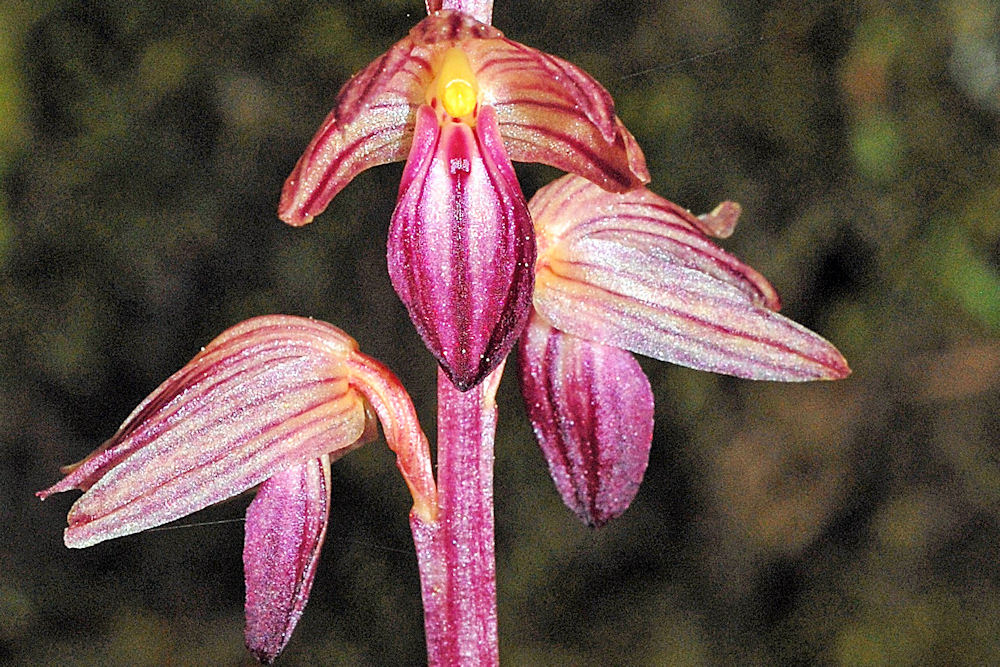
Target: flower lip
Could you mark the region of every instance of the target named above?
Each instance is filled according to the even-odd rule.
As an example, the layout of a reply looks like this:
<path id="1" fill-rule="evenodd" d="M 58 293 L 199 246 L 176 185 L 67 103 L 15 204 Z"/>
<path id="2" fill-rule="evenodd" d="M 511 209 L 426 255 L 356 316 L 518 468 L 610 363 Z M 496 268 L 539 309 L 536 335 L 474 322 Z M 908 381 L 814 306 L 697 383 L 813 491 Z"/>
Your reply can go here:
<path id="1" fill-rule="evenodd" d="M 400 196 L 389 233 L 388 260 L 390 279 L 425 343 L 457 387 L 464 390 L 476 385 L 506 357 L 524 326 L 529 311 L 534 272 L 535 244 L 530 217 L 511 164 L 503 151 L 493 110 L 484 105 L 475 127 L 449 120 L 442 125 L 430 107 L 424 106 L 419 112 L 414 145 L 401 182 Z"/>

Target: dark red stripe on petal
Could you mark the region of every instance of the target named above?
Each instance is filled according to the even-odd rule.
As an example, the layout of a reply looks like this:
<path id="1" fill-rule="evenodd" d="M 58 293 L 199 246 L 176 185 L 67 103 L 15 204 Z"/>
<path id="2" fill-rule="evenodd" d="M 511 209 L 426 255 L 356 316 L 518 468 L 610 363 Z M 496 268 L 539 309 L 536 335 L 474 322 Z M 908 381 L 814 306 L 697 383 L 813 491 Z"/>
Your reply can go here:
<path id="1" fill-rule="evenodd" d="M 325 537 L 329 511 L 330 491 L 329 458 L 324 457 L 310 460 L 281 472 L 264 482 L 247 510 L 243 556 L 246 586 L 245 606 L 246 612 L 245 638 L 247 647 L 262 662 L 271 663 L 288 642 L 306 604 L 316 570 L 319 553 Z"/>
<path id="2" fill-rule="evenodd" d="M 582 337 L 693 368 L 753 379 L 792 381 L 841 378 L 850 373 L 846 363 L 834 347 L 816 334 L 772 311 L 755 305 L 736 289 L 683 267 L 672 268 L 679 286 L 669 292 L 647 290 L 626 280 L 617 280 L 608 272 L 577 273 L 570 265 L 559 265 L 555 274 L 549 267 L 540 273 L 534 297 L 536 308 L 560 329 Z"/>
<path id="3" fill-rule="evenodd" d="M 622 513 L 635 496 L 647 465 L 653 429 L 653 397 L 648 381 L 630 353 L 559 332 L 535 313 L 519 343 L 519 377 L 528 413 L 556 485 L 566 504 L 587 524 L 599 526 Z"/>
<path id="4" fill-rule="evenodd" d="M 631 169 L 625 151 L 613 146 L 594 141 L 594 132 L 573 124 L 573 117 L 554 119 L 538 120 L 538 124 L 507 120 L 501 121 L 501 130 L 511 159 L 515 161 L 543 163 L 582 176 L 604 189 L 616 192 L 624 192 L 640 186 L 644 183 Z"/>
<path id="5" fill-rule="evenodd" d="M 780 299 L 771 284 L 756 271 L 720 248 L 701 230 L 698 219 L 686 210 L 642 188 L 623 194 L 610 193 L 577 176 L 567 176 L 538 191 L 530 204 L 538 236 L 547 240 L 548 246 L 575 247 L 572 261 L 582 261 L 585 253 L 598 265 L 613 266 L 621 273 L 664 290 L 671 289 L 666 273 L 659 269 L 666 264 L 684 266 L 710 275 L 741 290 L 754 302 L 774 310 L 780 308 Z M 594 247 L 581 254 L 584 245 Z M 615 256 L 601 260 L 602 253 Z"/>
<path id="6" fill-rule="evenodd" d="M 346 358 L 357 350 L 356 343 L 332 326 L 302 318 L 271 316 L 247 321 L 223 333 L 140 404 L 113 438 L 45 494 L 81 487 L 87 491 L 70 511 L 66 543 L 71 546 L 84 546 L 167 522 L 247 489 L 288 466 L 330 452 L 341 453 L 356 445 L 367 431 L 367 418 L 363 400 L 349 385 Z"/>

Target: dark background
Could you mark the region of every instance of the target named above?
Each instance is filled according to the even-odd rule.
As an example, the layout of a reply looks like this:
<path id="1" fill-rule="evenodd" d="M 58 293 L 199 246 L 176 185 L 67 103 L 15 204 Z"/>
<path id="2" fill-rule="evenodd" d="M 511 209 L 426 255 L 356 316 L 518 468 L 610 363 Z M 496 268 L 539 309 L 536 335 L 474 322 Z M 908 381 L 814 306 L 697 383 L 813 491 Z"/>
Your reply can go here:
<path id="1" fill-rule="evenodd" d="M 496 477 L 501 654 L 509 665 L 811 664 L 983 664 L 1000 662 L 1000 576 L 997 569 L 1000 508 L 1000 3 L 988 0 L 776 2 L 726 0 L 537 2 L 498 0 L 494 21 L 508 36 L 575 61 L 605 84 L 645 151 L 657 192 L 700 213 L 729 197 L 744 204 L 744 219 L 724 246 L 769 276 L 785 300 L 784 312 L 838 344 L 855 371 L 845 382 L 787 386 L 734 380 L 644 360 L 657 400 L 653 453 L 645 483 L 629 512 L 599 532 L 586 529 L 563 507 L 535 444 L 510 371 L 501 388 Z M 242 497 L 185 520 L 218 524 L 144 533 L 79 551 L 64 549 L 60 536 L 73 493 L 40 503 L 31 495 L 104 440 L 143 397 L 220 331 L 246 317 L 275 311 L 312 316 L 340 325 L 402 378 L 433 434 L 434 368 L 388 282 L 384 242 L 402 165 L 366 171 L 311 226 L 293 230 L 274 216 L 280 186 L 346 79 L 398 39 L 425 13 L 419 0 L 340 2 L 6 0 L 0 10 L 0 661 L 15 664 L 242 664 Z M 283 664 L 418 664 L 425 660 L 416 565 L 406 519 L 409 498 L 385 445 L 375 442 L 334 465 L 334 510 L 311 601 L 282 659 Z M 527 196 L 557 174 L 550 169 L 518 166 Z"/>

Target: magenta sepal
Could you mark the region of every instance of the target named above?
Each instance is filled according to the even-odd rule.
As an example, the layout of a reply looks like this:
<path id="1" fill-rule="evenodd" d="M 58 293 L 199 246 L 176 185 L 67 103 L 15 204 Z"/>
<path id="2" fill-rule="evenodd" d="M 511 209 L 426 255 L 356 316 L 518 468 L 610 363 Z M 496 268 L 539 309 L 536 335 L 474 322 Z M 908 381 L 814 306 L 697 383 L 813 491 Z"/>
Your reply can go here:
<path id="1" fill-rule="evenodd" d="M 423 106 L 418 113 L 413 147 L 401 182 L 399 202 L 394 213 L 388 241 L 388 267 L 393 284 L 423 340 L 457 388 L 465 390 L 477 384 L 505 358 L 523 328 L 529 312 L 534 273 L 535 245 L 531 220 L 511 164 L 504 151 L 493 110 L 488 107 L 481 108 L 475 128 L 461 122 L 445 121 L 443 127 L 431 107 Z"/>
<path id="2" fill-rule="evenodd" d="M 648 463 L 653 429 L 654 405 L 649 381 L 630 352 L 589 341 L 558 331 L 534 312 L 519 345 L 519 378 L 528 413 L 554 481 L 566 505 L 588 525 L 600 527 L 626 510 L 636 495 Z"/>
<path id="3" fill-rule="evenodd" d="M 264 482 L 247 510 L 243 559 L 246 585 L 246 621 L 245 640 L 248 649 L 264 664 L 271 663 L 288 642 L 307 602 L 327 526 L 330 498 L 330 459 L 324 456 L 282 471 Z"/>

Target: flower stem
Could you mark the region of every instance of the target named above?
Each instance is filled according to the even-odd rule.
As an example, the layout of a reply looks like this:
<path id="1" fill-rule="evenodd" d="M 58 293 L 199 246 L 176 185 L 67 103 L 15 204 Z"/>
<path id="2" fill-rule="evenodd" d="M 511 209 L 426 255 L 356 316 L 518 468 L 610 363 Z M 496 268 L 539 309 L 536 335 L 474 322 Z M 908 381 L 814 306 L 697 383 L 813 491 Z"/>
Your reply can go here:
<path id="1" fill-rule="evenodd" d="M 429 665 L 497 665 L 498 657 L 492 479 L 496 420 L 495 395 L 503 368 L 502 363 L 484 382 L 466 392 L 459 392 L 442 372 L 438 372 L 438 512 L 436 522 L 427 522 L 415 513 L 410 516 L 421 577 Z"/>
<path id="2" fill-rule="evenodd" d="M 428 14 L 440 9 L 461 11 L 472 16 L 477 20 L 490 26 L 492 20 L 493 0 L 426 0 Z"/>

